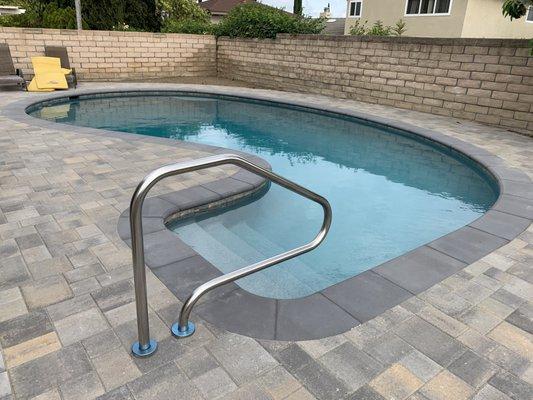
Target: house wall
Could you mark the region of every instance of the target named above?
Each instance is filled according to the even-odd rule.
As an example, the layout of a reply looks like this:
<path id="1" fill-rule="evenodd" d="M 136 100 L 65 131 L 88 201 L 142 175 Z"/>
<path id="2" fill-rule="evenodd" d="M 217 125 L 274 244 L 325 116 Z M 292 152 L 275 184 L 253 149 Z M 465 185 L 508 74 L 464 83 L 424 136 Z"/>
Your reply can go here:
<path id="1" fill-rule="evenodd" d="M 509 38 L 533 38 L 533 23 L 527 22 L 525 17 L 511 21 L 509 18 L 503 18 L 501 9 L 502 5 L 502 0 L 469 0 L 465 17 L 465 22 L 462 33 L 462 37 L 486 37 Z"/>
<path id="2" fill-rule="evenodd" d="M 450 15 L 430 15 L 426 16 L 412 15 L 405 15 L 407 0 L 363 0 L 362 13 L 360 18 L 346 17 L 345 34 L 348 34 L 351 27 L 359 18 L 362 22 L 367 20 L 369 26 L 379 19 L 387 25 L 394 25 L 399 19 L 403 19 L 406 23 L 407 30 L 405 35 L 418 37 L 465 38 L 533 38 L 533 23 L 527 23 L 524 18 L 512 21 L 508 18 L 503 17 L 501 7 L 504 0 L 452 0 Z M 349 0 L 347 4 L 347 17 L 348 15 Z"/>
<path id="3" fill-rule="evenodd" d="M 267 88 L 324 95 L 357 100 L 493 124 L 533 135 L 533 57 L 529 56 L 528 41 L 521 40 L 395 38 L 307 35 L 293 36 L 279 34 L 276 40 L 218 38 L 218 74 L 222 77 L 258 84 Z"/>
<path id="4" fill-rule="evenodd" d="M 8 43 L 16 67 L 22 69 L 26 77 L 32 77 L 31 57 L 44 55 L 44 45 L 54 45 L 67 47 L 71 64 L 76 70 L 78 77 L 83 80 L 111 80 L 140 79 L 185 76 L 216 76 L 216 39 L 212 36 L 134 32 L 96 31 L 84 31 L 48 29 L 27 29 L 0 27 L 0 42 Z"/>
<path id="5" fill-rule="evenodd" d="M 405 21 L 407 30 L 405 35 L 419 37 L 441 37 L 456 38 L 461 37 L 468 0 L 452 0 L 450 15 L 429 15 L 425 16 L 413 15 L 405 15 L 407 0 L 363 0 L 361 18 L 348 17 L 348 13 L 349 1 L 347 1 L 347 17 L 346 21 L 345 34 L 348 34 L 351 27 L 359 18 L 362 22 L 366 20 L 368 27 L 378 20 L 380 20 L 386 25 L 393 26 L 400 18 Z"/>

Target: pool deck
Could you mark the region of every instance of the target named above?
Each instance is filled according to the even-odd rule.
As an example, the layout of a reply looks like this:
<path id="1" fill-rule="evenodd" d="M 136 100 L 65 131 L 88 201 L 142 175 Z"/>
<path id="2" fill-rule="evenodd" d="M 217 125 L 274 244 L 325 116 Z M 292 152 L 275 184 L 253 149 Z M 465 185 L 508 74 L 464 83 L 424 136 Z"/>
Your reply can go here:
<path id="1" fill-rule="evenodd" d="M 170 336 L 169 326 L 174 322 L 182 302 L 148 269 L 148 285 L 151 334 L 159 341 L 159 350 L 149 359 L 135 359 L 129 353 L 136 334 L 135 312 L 130 249 L 116 230 L 121 214 L 126 210 L 134 187 L 146 173 L 161 165 L 211 154 L 210 149 L 150 138 L 130 139 L 122 134 L 95 133 L 74 127 L 70 129 L 20 118 L 14 111 L 14 103 L 49 96 L 13 91 L 0 91 L 0 189 L 0 345 L 3 357 L 0 361 L 0 399 L 133 399 L 318 399 L 531 399 L 533 379 L 533 226 L 516 227 L 533 216 L 533 193 L 523 177 L 533 177 L 533 139 L 496 128 L 470 122 L 351 101 L 255 89 L 240 89 L 242 93 L 364 113 L 439 132 L 459 145 L 458 139 L 496 155 L 510 198 L 503 212 L 519 218 L 499 233 L 500 247 L 471 264 L 464 253 L 458 272 L 428 288 L 413 293 L 384 312 L 343 333 L 312 341 L 259 340 L 229 332 L 215 323 L 204 322 L 192 311 L 199 330 L 193 337 L 179 341 Z M 164 196 L 200 185 L 216 187 L 216 182 L 236 173 L 235 168 L 216 168 L 161 182 L 153 194 Z M 195 85 L 157 84 L 83 83 L 78 90 L 150 88 L 197 89 Z M 460 249 L 473 238 L 468 235 L 455 246 Z M 484 224 L 475 233 L 494 228 Z M 203 86 L 204 90 L 220 91 L 217 87 Z"/>

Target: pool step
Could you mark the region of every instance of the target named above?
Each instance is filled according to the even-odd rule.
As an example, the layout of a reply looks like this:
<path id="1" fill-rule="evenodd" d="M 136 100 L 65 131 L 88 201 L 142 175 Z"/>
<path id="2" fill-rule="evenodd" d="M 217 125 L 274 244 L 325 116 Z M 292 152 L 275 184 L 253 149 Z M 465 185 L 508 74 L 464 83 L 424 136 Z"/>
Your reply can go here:
<path id="1" fill-rule="evenodd" d="M 291 259 L 280 264 L 286 272 L 296 277 L 305 287 L 312 288 L 329 286 L 329 281 L 326 280 L 323 275 L 316 272 L 312 267 L 308 265 L 300 258 Z M 250 226 L 245 221 L 241 221 L 230 228 L 231 230 L 245 241 L 249 243 L 253 243 L 253 246 L 258 248 L 258 250 L 267 256 L 272 256 L 287 251 L 282 247 L 266 238 L 260 233 Z M 315 290 L 311 290 L 306 292 L 311 294 Z M 272 269 L 277 268 L 274 265 Z"/>
<path id="2" fill-rule="evenodd" d="M 264 242 L 268 240 L 256 232 L 256 240 L 251 244 L 238 234 L 233 231 L 234 225 L 229 228 L 218 221 L 208 219 L 200 222 L 200 226 L 213 238 L 215 238 L 231 251 L 237 254 L 244 259 L 250 264 L 263 260 L 275 254 L 283 252 L 282 248 L 274 249 L 270 249 L 269 254 L 265 254 L 256 248 L 257 241 Z M 301 280 L 298 274 L 294 273 L 293 269 L 296 260 L 290 260 L 281 264 L 274 266 L 257 273 L 253 275 L 259 277 L 264 281 L 265 279 L 269 282 L 267 287 L 262 287 L 260 292 L 264 292 L 268 287 L 277 292 L 277 296 L 293 297 L 295 293 L 307 293 L 311 292 L 311 288 Z M 282 291 L 285 293 L 283 296 Z"/>
<path id="3" fill-rule="evenodd" d="M 248 261 L 241 257 L 238 252 L 228 248 L 222 238 L 226 239 L 231 233 L 226 228 L 225 232 L 219 231 L 217 236 L 214 236 L 200 225 L 194 222 L 189 224 L 181 226 L 177 231 L 178 235 L 196 251 L 220 270 L 225 273 L 244 267 L 257 260 Z M 263 271 L 257 273 L 252 276 L 243 278 L 237 281 L 240 286 L 251 292 L 261 295 L 267 296 L 288 290 L 292 290 L 300 284 L 295 282 L 285 289 L 282 284 L 288 285 L 286 277 L 282 278 L 274 276 L 270 270 L 268 275 Z M 249 247 L 246 243 L 242 243 L 243 247 Z"/>

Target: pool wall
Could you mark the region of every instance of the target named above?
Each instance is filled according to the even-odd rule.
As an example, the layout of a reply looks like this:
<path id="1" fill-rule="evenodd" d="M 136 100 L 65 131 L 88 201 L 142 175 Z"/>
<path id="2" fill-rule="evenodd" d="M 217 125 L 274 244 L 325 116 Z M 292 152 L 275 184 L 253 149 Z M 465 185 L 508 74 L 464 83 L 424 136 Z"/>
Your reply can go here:
<path id="1" fill-rule="evenodd" d="M 527 175 L 520 171 L 506 167 L 500 158 L 483 149 L 434 131 L 356 112 L 348 108 L 340 108 L 304 99 L 300 96 L 283 93 L 252 91 L 248 89 L 189 86 L 183 86 L 183 92 L 233 96 L 296 105 L 358 118 L 407 131 L 440 143 L 462 153 L 481 164 L 496 180 L 500 189 L 499 199 L 487 213 L 472 223 L 414 250 L 349 279 L 307 297 L 290 300 L 276 300 L 253 295 L 234 284 L 227 285 L 210 294 L 195 310 L 196 315 L 223 329 L 262 339 L 295 340 L 315 339 L 341 333 L 380 314 L 390 308 L 436 284 L 512 240 L 529 226 L 532 220 L 533 200 L 529 198 L 533 192 L 533 185 Z M 264 183 L 262 179 L 240 172 L 221 180 L 150 199 L 148 210 L 144 217 L 146 258 L 148 266 L 182 302 L 197 285 L 222 274 L 165 227 L 165 222 L 180 212 L 186 210 L 218 206 L 256 192 Z M 26 109 L 37 102 L 24 100 L 7 107 L 4 111 L 9 117 L 29 124 L 85 133 L 162 143 L 215 153 L 230 152 L 220 148 L 140 135 L 69 126 L 32 118 L 26 114 Z M 129 237 L 127 209 L 119 219 L 118 232 L 127 243 Z M 76 95 L 104 94 L 105 91 L 77 90 Z M 144 92 L 133 86 L 123 89 L 121 93 Z M 66 97 L 59 94 L 44 96 L 42 100 Z"/>

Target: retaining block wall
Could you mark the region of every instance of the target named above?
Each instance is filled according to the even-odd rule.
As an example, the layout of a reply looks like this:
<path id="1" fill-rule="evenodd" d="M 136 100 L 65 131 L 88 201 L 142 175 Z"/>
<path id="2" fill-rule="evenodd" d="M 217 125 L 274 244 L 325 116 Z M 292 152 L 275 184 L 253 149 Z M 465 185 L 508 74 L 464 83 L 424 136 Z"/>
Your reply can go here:
<path id="1" fill-rule="evenodd" d="M 44 45 L 67 46 L 72 68 L 75 67 L 80 80 L 111 80 L 140 79 L 183 76 L 216 76 L 216 40 L 213 36 L 135 32 L 95 31 L 86 31 L 47 29 L 28 29 L 0 27 L 0 42 L 8 43 L 17 68 L 21 68 L 28 77 L 32 76 L 31 56 L 44 55 Z"/>
<path id="2" fill-rule="evenodd" d="M 477 121 L 506 127 L 533 135 L 533 60 L 526 40 L 403 38 L 386 38 L 310 35 L 279 35 L 276 40 L 240 39 L 219 38 L 218 43 L 218 70 L 219 76 L 258 84 L 270 88 L 347 98 Z"/>

